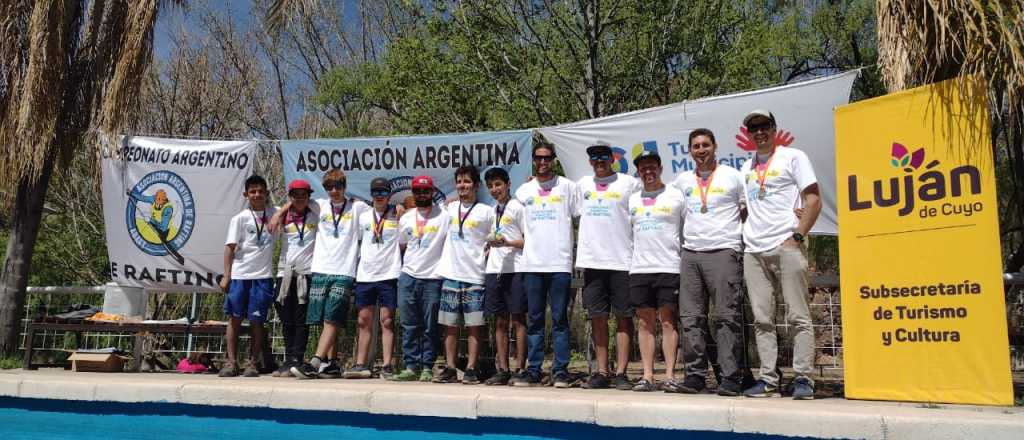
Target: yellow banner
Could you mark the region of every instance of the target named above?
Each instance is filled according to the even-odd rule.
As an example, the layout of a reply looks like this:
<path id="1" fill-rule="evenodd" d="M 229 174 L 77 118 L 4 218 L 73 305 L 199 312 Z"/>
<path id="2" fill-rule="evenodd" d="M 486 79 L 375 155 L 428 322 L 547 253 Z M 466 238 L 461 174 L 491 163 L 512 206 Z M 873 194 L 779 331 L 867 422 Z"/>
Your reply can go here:
<path id="1" fill-rule="evenodd" d="M 972 99 L 961 99 L 956 81 L 948 81 L 839 107 L 835 112 L 841 294 L 845 372 L 845 390 L 847 398 L 1002 405 L 1013 405 L 997 210 L 995 176 L 985 95 L 976 89 Z"/>

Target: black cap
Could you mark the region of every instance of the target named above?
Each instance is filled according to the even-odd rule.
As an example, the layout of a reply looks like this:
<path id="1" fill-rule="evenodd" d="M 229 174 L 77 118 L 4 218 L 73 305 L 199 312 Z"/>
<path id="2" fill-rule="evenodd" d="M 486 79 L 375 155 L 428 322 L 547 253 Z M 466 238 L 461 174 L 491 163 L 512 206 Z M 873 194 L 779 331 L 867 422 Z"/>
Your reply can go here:
<path id="1" fill-rule="evenodd" d="M 655 161 L 660 166 L 662 163 L 660 156 L 656 151 L 648 150 L 644 150 L 638 155 L 634 158 L 633 162 L 634 166 L 638 166 L 639 162 L 646 159 L 651 159 Z"/>
<path id="2" fill-rule="evenodd" d="M 611 155 L 612 151 L 610 143 L 603 141 L 599 140 L 592 143 L 586 150 L 586 154 L 591 155 L 606 154 Z"/>
<path id="3" fill-rule="evenodd" d="M 371 182 L 370 187 L 371 191 L 383 189 L 384 190 L 391 191 L 391 187 L 389 182 L 387 179 L 380 177 L 374 178 Z"/>

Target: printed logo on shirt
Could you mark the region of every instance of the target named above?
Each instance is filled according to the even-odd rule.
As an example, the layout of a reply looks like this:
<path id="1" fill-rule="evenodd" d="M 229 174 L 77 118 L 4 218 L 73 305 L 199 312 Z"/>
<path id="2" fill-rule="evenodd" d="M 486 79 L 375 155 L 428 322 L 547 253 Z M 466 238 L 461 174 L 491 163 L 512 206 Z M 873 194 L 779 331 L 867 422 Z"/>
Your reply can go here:
<path id="1" fill-rule="evenodd" d="M 184 259 L 178 252 L 188 241 L 195 227 L 196 219 L 196 210 L 193 194 L 183 178 L 170 171 L 156 171 L 141 178 L 128 193 L 128 201 L 126 207 L 126 224 L 129 235 L 134 244 L 144 253 L 154 256 L 171 256 L 180 264 L 184 263 Z"/>

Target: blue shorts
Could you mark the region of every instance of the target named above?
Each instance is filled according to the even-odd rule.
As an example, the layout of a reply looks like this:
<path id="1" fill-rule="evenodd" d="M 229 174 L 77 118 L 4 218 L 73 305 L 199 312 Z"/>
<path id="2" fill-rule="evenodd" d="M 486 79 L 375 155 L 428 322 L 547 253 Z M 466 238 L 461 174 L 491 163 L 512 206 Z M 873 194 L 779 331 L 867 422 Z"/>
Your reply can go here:
<path id="1" fill-rule="evenodd" d="M 466 327 L 485 325 L 484 312 L 484 297 L 485 289 L 483 285 L 445 279 L 442 284 L 438 322 L 444 326 L 455 327 L 459 325 L 460 317 Z"/>
<path id="2" fill-rule="evenodd" d="M 234 318 L 247 319 L 254 324 L 261 324 L 267 320 L 270 307 L 275 298 L 272 278 L 251 280 L 241 280 L 231 279 L 229 289 L 224 304 L 224 313 Z"/>
<path id="3" fill-rule="evenodd" d="M 373 282 L 356 282 L 355 287 L 355 305 L 357 309 L 378 305 L 383 308 L 388 308 L 392 310 L 397 310 L 397 279 L 386 280 Z"/>

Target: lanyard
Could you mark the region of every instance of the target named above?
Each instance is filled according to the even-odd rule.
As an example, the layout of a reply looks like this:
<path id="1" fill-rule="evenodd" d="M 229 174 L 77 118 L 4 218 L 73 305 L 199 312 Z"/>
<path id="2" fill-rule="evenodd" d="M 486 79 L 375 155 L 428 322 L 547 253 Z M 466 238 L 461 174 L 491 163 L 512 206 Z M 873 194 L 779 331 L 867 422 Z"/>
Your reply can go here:
<path id="1" fill-rule="evenodd" d="M 759 169 L 759 158 L 755 153 L 754 163 L 753 167 L 759 183 L 759 190 L 757 194 L 757 199 L 764 199 L 767 194 L 765 187 L 765 182 L 771 163 L 774 158 L 775 149 L 774 149 L 766 162 L 763 170 Z"/>
<path id="2" fill-rule="evenodd" d="M 256 228 L 257 244 L 262 244 L 262 235 L 265 225 L 266 218 L 265 217 L 266 213 L 264 209 L 261 213 L 259 217 L 257 217 L 254 211 L 250 207 L 250 212 L 253 218 Z"/>
<path id="3" fill-rule="evenodd" d="M 333 201 L 329 201 L 332 211 L 332 220 L 334 228 L 333 234 L 336 239 L 338 236 L 338 225 L 342 214 L 346 208 L 348 203 L 346 198 L 344 202 L 341 206 L 340 210 L 336 210 Z"/>
<path id="4" fill-rule="evenodd" d="M 500 204 L 495 207 L 496 214 L 495 227 L 494 226 L 495 234 L 499 232 L 501 228 L 501 221 L 506 208 L 506 204 L 505 206 Z"/>
<path id="5" fill-rule="evenodd" d="M 464 215 L 462 211 L 463 206 L 461 200 L 459 203 L 459 237 L 464 239 L 463 229 L 464 223 L 471 213 L 473 209 L 477 204 L 477 202 L 472 203 Z"/>
<path id="6" fill-rule="evenodd" d="M 306 221 L 309 210 L 308 205 L 304 210 L 302 216 L 302 222 L 300 226 L 297 221 L 297 216 L 293 217 L 292 223 L 296 225 L 298 232 L 299 241 L 299 245 L 302 245 L 304 241 L 305 229 Z"/>
<path id="7" fill-rule="evenodd" d="M 378 244 L 384 242 L 382 237 L 384 225 L 387 217 L 391 210 L 391 205 L 387 205 L 384 212 L 382 216 L 378 217 L 376 208 L 373 210 L 374 222 L 373 226 L 374 232 L 374 237 L 373 241 Z"/>
<path id="8" fill-rule="evenodd" d="M 714 175 L 717 170 L 717 165 L 711 173 L 706 181 L 696 172 L 695 173 L 697 180 L 701 201 L 701 213 L 707 213 L 708 211 L 707 197 Z"/>

